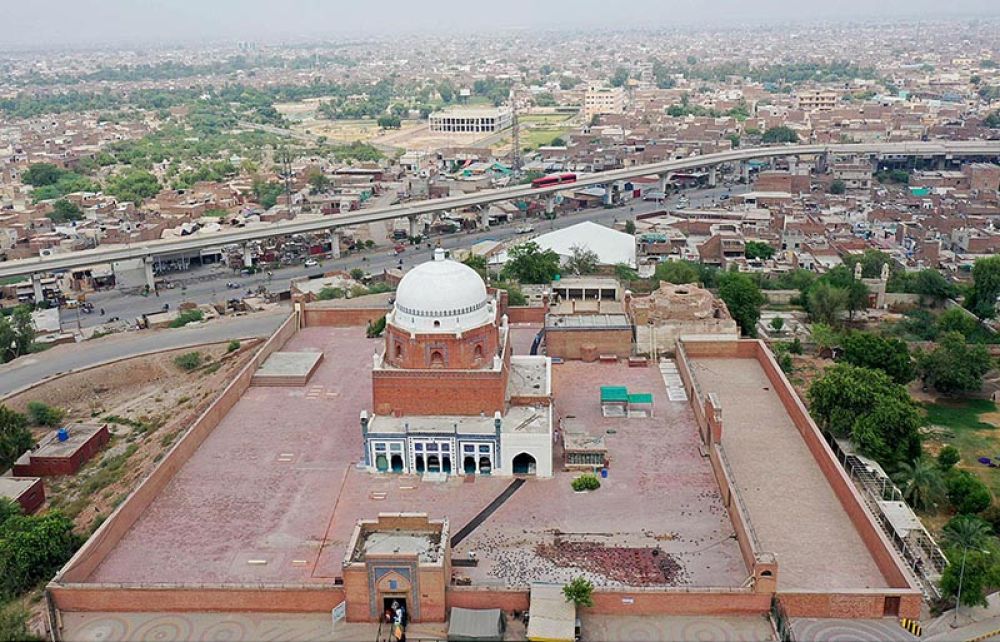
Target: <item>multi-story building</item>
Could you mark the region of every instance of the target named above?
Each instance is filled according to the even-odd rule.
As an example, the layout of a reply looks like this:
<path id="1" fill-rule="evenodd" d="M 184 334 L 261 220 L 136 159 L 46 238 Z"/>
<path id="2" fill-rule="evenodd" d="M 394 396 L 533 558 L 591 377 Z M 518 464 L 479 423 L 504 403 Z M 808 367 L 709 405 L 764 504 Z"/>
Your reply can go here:
<path id="1" fill-rule="evenodd" d="M 589 118 L 595 115 L 610 114 L 625 114 L 625 90 L 620 87 L 608 87 L 590 86 L 586 92 L 584 99 L 584 115 Z"/>
<path id="2" fill-rule="evenodd" d="M 434 113 L 429 116 L 429 123 L 431 132 L 452 133 L 489 133 L 501 131 L 512 126 L 512 111 L 507 107 L 502 106 L 494 108 L 454 108 Z"/>
<path id="3" fill-rule="evenodd" d="M 796 93 L 794 99 L 795 108 L 806 111 L 826 111 L 833 110 L 837 106 L 839 99 L 838 95 L 832 91 L 810 90 L 805 90 Z"/>

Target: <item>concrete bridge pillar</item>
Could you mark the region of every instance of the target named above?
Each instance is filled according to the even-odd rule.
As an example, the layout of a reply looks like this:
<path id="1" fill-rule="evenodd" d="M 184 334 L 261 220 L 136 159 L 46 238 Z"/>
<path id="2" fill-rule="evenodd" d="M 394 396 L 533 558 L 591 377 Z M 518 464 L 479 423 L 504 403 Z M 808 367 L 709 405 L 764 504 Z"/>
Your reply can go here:
<path id="1" fill-rule="evenodd" d="M 793 175 L 796 174 L 797 170 L 798 157 L 793 155 L 787 158 L 789 173 Z"/>
<path id="2" fill-rule="evenodd" d="M 416 215 L 412 215 L 408 217 L 407 216 L 409 224 L 409 235 L 411 239 L 420 236 L 418 223 Z"/>
<path id="3" fill-rule="evenodd" d="M 741 161 L 740 165 L 741 177 L 743 183 L 749 185 L 750 181 L 750 167 L 748 161 Z"/>
<path id="4" fill-rule="evenodd" d="M 485 230 L 490 228 L 489 206 L 482 208 L 480 212 L 480 227 Z"/>
<path id="5" fill-rule="evenodd" d="M 150 256 L 146 256 L 143 260 L 146 285 L 151 292 L 155 291 L 155 276 L 153 267 L 154 263 L 154 259 Z"/>
<path id="6" fill-rule="evenodd" d="M 329 236 L 331 248 L 331 258 L 337 259 L 341 257 L 341 235 L 339 231 L 335 230 L 331 230 Z"/>
<path id="7" fill-rule="evenodd" d="M 659 176 L 659 190 L 662 194 L 666 195 L 669 185 L 670 178 L 670 174 L 669 173 Z"/>
<path id="8" fill-rule="evenodd" d="M 242 253 L 244 268 L 250 269 L 253 265 L 253 257 L 250 244 L 246 243 L 243 247 L 243 255 Z"/>
<path id="9" fill-rule="evenodd" d="M 554 214 L 555 208 L 556 200 L 554 195 L 549 195 L 545 201 L 545 213 L 550 216 Z"/>
<path id="10" fill-rule="evenodd" d="M 613 203 L 613 187 L 610 183 L 605 186 L 604 203 L 605 206 L 610 207 Z"/>
<path id="11" fill-rule="evenodd" d="M 717 187 L 717 175 L 718 165 L 713 165 L 708 168 L 708 187 Z"/>
<path id="12" fill-rule="evenodd" d="M 34 303 L 37 305 L 44 301 L 44 293 L 41 281 L 41 275 L 34 272 L 31 276 L 31 280 L 33 288 Z"/>

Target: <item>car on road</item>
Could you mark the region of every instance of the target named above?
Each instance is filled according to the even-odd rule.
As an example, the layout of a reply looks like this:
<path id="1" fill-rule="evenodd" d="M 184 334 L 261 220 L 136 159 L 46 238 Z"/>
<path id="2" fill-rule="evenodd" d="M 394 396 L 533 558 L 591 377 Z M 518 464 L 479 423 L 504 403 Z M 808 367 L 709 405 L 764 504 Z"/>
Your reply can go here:
<path id="1" fill-rule="evenodd" d="M 304 267 L 314 267 L 318 266 L 318 261 L 314 259 L 309 259 L 304 262 Z"/>
<path id="2" fill-rule="evenodd" d="M 534 232 L 535 228 L 531 225 L 526 225 L 517 228 L 516 231 L 519 234 L 526 234 Z"/>

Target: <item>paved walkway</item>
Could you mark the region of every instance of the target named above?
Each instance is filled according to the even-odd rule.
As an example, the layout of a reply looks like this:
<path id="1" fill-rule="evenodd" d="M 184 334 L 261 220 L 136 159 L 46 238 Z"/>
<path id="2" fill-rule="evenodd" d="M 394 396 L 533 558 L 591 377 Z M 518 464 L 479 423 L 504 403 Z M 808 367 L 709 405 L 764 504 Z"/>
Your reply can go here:
<path id="1" fill-rule="evenodd" d="M 900 626 L 898 620 L 892 618 L 874 619 L 832 619 L 810 618 L 795 618 L 790 622 L 796 642 L 916 642 L 921 639 L 908 632 Z"/>
<path id="2" fill-rule="evenodd" d="M 606 616 L 592 615 L 585 612 L 582 617 L 581 628 L 582 640 L 590 642 L 649 642 L 691 640 L 702 642 L 760 642 L 774 640 L 772 628 L 766 617 L 659 616 Z"/>
<path id="3" fill-rule="evenodd" d="M 178 348 L 196 344 L 220 342 L 236 338 L 269 336 L 291 312 L 286 307 L 280 310 L 212 321 L 182 328 L 123 333 L 75 344 L 60 345 L 41 353 L 22 357 L 0 367 L 0 395 L 7 395 L 14 391 L 56 375 L 114 360 L 144 353 Z"/>

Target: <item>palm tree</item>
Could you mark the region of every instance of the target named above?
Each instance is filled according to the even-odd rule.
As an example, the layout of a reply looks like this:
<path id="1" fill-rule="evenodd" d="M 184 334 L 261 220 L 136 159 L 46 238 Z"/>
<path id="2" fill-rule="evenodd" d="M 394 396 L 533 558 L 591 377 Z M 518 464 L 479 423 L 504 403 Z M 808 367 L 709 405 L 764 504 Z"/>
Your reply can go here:
<path id="1" fill-rule="evenodd" d="M 946 541 L 951 545 L 961 549 L 976 548 L 982 546 L 992 534 L 991 526 L 983 520 L 973 515 L 960 515 L 950 520 L 943 529 Z"/>
<path id="2" fill-rule="evenodd" d="M 940 501 L 944 494 L 944 486 L 939 469 L 932 462 L 922 459 L 918 459 L 910 463 L 901 463 L 894 479 L 901 488 L 904 499 L 916 510 L 930 510 Z"/>

